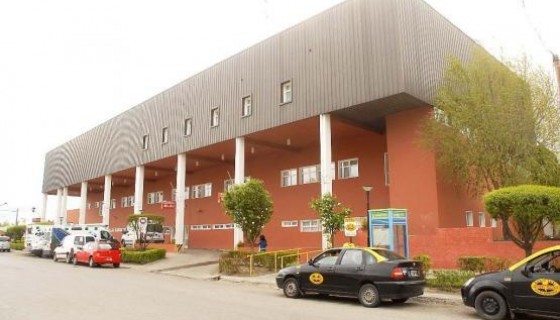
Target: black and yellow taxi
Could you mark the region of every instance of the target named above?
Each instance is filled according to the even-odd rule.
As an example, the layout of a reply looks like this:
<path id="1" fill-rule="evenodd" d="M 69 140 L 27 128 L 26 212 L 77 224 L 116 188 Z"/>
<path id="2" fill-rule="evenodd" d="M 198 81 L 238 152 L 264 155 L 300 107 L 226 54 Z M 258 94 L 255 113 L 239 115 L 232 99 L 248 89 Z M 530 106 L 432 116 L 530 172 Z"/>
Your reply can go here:
<path id="1" fill-rule="evenodd" d="M 560 244 L 542 250 L 516 263 L 504 271 L 479 275 L 470 279 L 463 285 L 461 292 L 464 304 L 475 308 L 478 315 L 487 320 L 500 320 L 509 316 L 513 318 L 517 313 L 535 314 L 560 317 Z"/>
<path id="2" fill-rule="evenodd" d="M 389 299 L 396 303 L 404 303 L 409 298 L 419 296 L 423 294 L 425 283 L 421 262 L 409 260 L 392 251 L 382 248 L 367 248 L 348 247 L 329 249 L 321 253 L 306 264 L 281 269 L 276 278 L 277 286 L 282 289 L 286 297 L 295 298 L 311 293 L 330 295 L 357 297 L 362 305 L 368 307 L 378 307 L 382 300 Z"/>

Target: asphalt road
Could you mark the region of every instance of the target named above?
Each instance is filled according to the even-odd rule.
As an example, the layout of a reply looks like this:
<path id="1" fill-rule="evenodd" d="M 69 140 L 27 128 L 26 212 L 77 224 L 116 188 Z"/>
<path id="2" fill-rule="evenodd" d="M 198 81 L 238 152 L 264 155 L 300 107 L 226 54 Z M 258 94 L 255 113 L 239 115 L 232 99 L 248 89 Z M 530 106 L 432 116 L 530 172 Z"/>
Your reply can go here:
<path id="1" fill-rule="evenodd" d="M 84 265 L 76 266 L 12 252 L 0 254 L 0 320 L 15 320 L 116 319 L 120 320 L 159 319 L 226 319 L 230 320 L 265 319 L 337 319 L 412 319 L 416 320 L 461 319 L 479 319 L 472 309 L 461 306 L 430 305 L 411 302 L 400 305 L 385 304 L 375 309 L 364 308 L 355 299 L 306 297 L 302 299 L 286 299 L 280 290 L 267 285 L 243 284 L 221 281 L 204 281 L 144 272 L 123 267 L 116 269 L 108 266 L 92 269 Z"/>

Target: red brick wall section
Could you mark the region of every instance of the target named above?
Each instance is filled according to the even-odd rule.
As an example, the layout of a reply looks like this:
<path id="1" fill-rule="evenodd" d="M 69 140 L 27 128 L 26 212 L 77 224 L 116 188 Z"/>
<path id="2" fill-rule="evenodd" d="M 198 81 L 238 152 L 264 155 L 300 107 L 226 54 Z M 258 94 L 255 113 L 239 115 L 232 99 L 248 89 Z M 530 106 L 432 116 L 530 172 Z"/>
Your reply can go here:
<path id="1" fill-rule="evenodd" d="M 492 240 L 492 233 L 494 228 L 445 228 L 437 229 L 435 233 L 431 235 L 411 235 L 409 240 L 411 257 L 421 254 L 427 254 L 431 256 L 434 268 L 457 268 L 457 262 L 459 257 L 464 256 L 478 256 L 499 257 L 514 262 L 524 257 L 524 251 L 520 248 L 510 241 L 496 241 Z M 560 242 L 543 241 L 536 243 L 534 252 L 549 246 L 560 244 Z"/>

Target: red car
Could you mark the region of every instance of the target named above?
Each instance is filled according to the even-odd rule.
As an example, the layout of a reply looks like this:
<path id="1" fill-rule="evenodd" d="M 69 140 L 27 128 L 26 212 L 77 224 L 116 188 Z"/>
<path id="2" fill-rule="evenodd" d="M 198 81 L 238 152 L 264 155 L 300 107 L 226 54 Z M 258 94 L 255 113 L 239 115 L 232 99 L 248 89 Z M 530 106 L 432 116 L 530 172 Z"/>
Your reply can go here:
<path id="1" fill-rule="evenodd" d="M 76 266 L 77 263 L 87 263 L 91 268 L 98 266 L 102 264 L 112 264 L 116 268 L 120 267 L 121 259 L 121 253 L 118 244 L 114 243 L 104 242 L 88 242 L 82 248 L 75 252 L 73 262 Z"/>

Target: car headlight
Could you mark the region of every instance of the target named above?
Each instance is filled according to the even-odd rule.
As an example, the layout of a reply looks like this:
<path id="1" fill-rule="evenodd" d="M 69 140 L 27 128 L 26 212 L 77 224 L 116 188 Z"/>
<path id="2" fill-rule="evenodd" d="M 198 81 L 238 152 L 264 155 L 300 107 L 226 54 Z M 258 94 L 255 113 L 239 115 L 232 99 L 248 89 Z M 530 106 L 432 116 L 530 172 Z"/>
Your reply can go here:
<path id="1" fill-rule="evenodd" d="M 470 285 L 475 278 L 476 277 L 473 277 L 469 279 L 464 283 L 463 287 L 466 287 Z"/>

